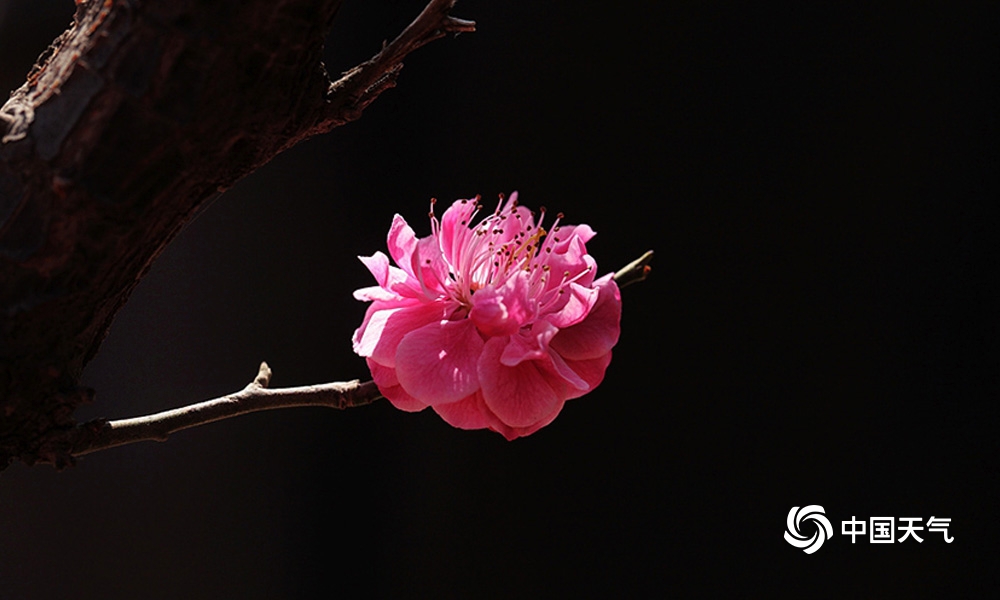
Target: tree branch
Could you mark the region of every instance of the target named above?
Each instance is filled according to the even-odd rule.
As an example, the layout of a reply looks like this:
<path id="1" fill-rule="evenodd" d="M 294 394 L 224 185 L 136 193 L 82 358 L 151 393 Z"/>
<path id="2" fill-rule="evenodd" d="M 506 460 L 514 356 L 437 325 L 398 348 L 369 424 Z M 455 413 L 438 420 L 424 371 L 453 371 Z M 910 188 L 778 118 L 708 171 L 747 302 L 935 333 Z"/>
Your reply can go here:
<path id="1" fill-rule="evenodd" d="M 266 362 L 262 362 L 256 378 L 243 390 L 223 397 L 141 417 L 111 421 L 102 420 L 92 421 L 76 427 L 69 435 L 68 442 L 72 448 L 71 455 L 77 457 L 101 450 L 142 441 L 166 441 L 170 434 L 185 429 L 229 418 L 260 411 L 294 407 L 319 406 L 341 409 L 366 405 L 382 397 L 374 381 L 361 382 L 357 380 L 290 388 L 268 389 L 272 371 Z M 622 286 L 645 280 L 650 272 L 649 262 L 654 252 L 648 251 L 642 256 L 617 272 L 614 279 L 623 281 Z"/>
<path id="2" fill-rule="evenodd" d="M 222 397 L 171 410 L 140 417 L 120 420 L 90 422 L 77 428 L 72 440 L 72 456 L 77 457 L 101 450 L 141 441 L 166 441 L 170 434 L 193 427 L 254 412 L 292 407 L 319 406 L 341 409 L 366 405 L 382 396 L 373 381 L 362 383 L 357 380 L 298 387 L 273 389 L 268 388 L 271 371 L 266 363 L 261 363 L 257 377 L 241 391 Z"/>
<path id="3" fill-rule="evenodd" d="M 0 110 L 0 471 L 13 459 L 62 465 L 72 460 L 66 434 L 75 430 L 74 410 L 94 394 L 78 385 L 84 367 L 96 353 L 115 316 L 154 261 L 180 230 L 219 194 L 296 143 L 354 119 L 383 91 L 393 86 L 406 54 L 450 32 L 474 31 L 474 24 L 448 15 L 454 1 L 432 0 L 401 36 L 333 84 L 322 63 L 322 48 L 342 0 L 243 0 L 239 2 L 192 0 L 97 0 L 78 4 L 73 24 L 39 60 L 25 81 Z"/>
<path id="4" fill-rule="evenodd" d="M 402 60 L 410 53 L 426 44 L 450 33 L 473 32 L 476 26 L 475 22 L 450 16 L 450 12 L 457 0 L 432 0 L 409 26 L 396 38 L 371 59 L 344 73 L 342 77 L 330 85 L 328 94 L 331 100 L 328 117 L 319 124 L 319 130 L 324 131 L 360 117 L 362 111 L 384 91 L 395 86 L 396 79 L 403 66 Z"/>

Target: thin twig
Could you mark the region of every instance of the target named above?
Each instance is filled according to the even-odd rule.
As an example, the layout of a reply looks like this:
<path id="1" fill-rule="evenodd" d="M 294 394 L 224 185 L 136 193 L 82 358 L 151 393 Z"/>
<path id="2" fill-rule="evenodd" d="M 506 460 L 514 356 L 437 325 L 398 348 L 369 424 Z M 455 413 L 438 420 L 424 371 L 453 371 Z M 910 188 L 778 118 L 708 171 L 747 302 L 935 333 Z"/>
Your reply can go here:
<path id="1" fill-rule="evenodd" d="M 164 441 L 174 432 L 228 418 L 265 410 L 307 406 L 322 406 L 340 409 L 366 405 L 381 397 L 373 381 L 362 383 L 357 380 L 346 382 L 335 382 L 309 386 L 273 389 L 268 388 L 271 371 L 266 363 L 262 363 L 254 381 L 241 391 L 222 397 L 175 409 L 140 417 L 106 422 L 90 422 L 79 427 L 72 452 L 73 457 L 138 441 Z"/>
<path id="2" fill-rule="evenodd" d="M 81 425 L 72 431 L 72 456 L 77 457 L 101 450 L 141 441 L 165 441 L 172 433 L 200 425 L 259 411 L 293 407 L 320 406 L 342 409 L 366 405 L 382 397 L 374 381 L 361 382 L 357 380 L 299 387 L 270 389 L 271 368 L 263 361 L 254 380 L 241 391 L 222 397 L 141 417 L 111 421 L 92 421 Z M 614 278 L 622 287 L 646 279 L 650 271 L 648 264 L 652 257 L 652 251 L 648 251 L 641 257 L 617 272 Z"/>
<path id="3" fill-rule="evenodd" d="M 648 276 L 651 271 L 651 267 L 649 266 L 654 254 L 652 250 L 649 250 L 640 257 L 615 273 L 614 279 L 621 289 L 633 283 L 644 281 Z"/>
<path id="4" fill-rule="evenodd" d="M 404 31 L 372 58 L 344 73 L 342 77 L 331 84 L 327 95 L 330 102 L 327 120 L 320 124 L 318 128 L 323 129 L 357 119 L 363 110 L 385 90 L 395 86 L 396 79 L 403 65 L 402 60 L 410 53 L 428 43 L 452 33 L 473 32 L 476 26 L 475 22 L 454 17 L 449 14 L 457 0 L 431 0 L 424 9 Z"/>

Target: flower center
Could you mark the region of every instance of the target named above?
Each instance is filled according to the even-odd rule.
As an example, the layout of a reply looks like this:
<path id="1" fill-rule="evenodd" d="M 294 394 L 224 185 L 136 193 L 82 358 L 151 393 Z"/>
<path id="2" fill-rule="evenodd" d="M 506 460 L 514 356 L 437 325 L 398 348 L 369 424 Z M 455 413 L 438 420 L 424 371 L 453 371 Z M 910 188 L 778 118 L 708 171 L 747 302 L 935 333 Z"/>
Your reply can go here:
<path id="1" fill-rule="evenodd" d="M 497 208 L 477 224 L 471 224 L 482 209 L 478 195 L 469 206 L 464 199 L 459 209 L 464 211 L 457 227 L 445 233 L 434 214 L 432 199 L 430 216 L 433 235 L 437 240 L 448 270 L 446 289 L 451 298 L 466 307 L 472 307 L 471 295 L 487 286 L 497 289 L 504 287 L 514 277 L 524 278 L 525 286 L 517 286 L 541 309 L 557 303 L 566 286 L 582 277 L 592 269 L 589 265 L 575 273 L 564 271 L 554 276 L 551 272 L 551 255 L 561 240 L 559 223 L 563 216 L 560 212 L 547 231 L 543 225 L 547 211 L 541 206 L 537 220 L 534 212 L 518 205 L 515 194 L 507 202 L 501 194 Z"/>

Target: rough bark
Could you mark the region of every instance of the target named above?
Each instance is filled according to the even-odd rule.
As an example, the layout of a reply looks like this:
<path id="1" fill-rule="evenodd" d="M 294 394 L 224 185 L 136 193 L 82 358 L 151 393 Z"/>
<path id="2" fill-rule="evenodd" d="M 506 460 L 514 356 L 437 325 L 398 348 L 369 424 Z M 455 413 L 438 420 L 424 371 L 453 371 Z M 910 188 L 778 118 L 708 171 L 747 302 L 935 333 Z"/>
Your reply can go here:
<path id="1" fill-rule="evenodd" d="M 454 1 L 432 1 L 414 24 L 377 56 L 332 83 L 321 63 L 322 44 L 341 1 L 337 0 L 92 0 L 79 6 L 73 26 L 56 41 L 0 111 L 0 441 L 0 469 L 16 458 L 28 463 L 70 464 L 74 409 L 93 395 L 77 385 L 83 368 L 95 354 L 114 317 L 155 258 L 189 220 L 215 196 L 295 143 L 354 119 L 383 90 L 392 86 L 407 52 L 450 31 L 470 31 L 473 24 L 447 16 Z"/>

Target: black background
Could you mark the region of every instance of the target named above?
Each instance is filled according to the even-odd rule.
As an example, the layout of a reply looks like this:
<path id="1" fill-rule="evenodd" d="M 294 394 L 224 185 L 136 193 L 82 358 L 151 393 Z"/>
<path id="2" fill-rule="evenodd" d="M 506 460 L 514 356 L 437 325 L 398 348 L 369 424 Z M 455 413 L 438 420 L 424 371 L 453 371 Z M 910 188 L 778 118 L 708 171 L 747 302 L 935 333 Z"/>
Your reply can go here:
<path id="1" fill-rule="evenodd" d="M 882 5 L 622 1 L 610 3 L 461 0 L 454 13 L 478 21 L 480 31 L 434 43 L 410 57 L 399 81 L 355 123 L 292 149 L 215 201 L 165 252 L 120 315 L 85 380 L 99 397 L 79 418 L 134 416 L 232 392 L 249 382 L 263 358 L 274 368 L 273 386 L 288 386 L 367 376 L 349 341 L 365 310 L 350 292 L 371 282 L 356 256 L 382 249 L 393 212 L 401 213 L 425 235 L 427 202 L 519 190 L 523 204 L 559 210 L 599 231 L 589 247 L 605 272 L 655 248 L 654 277 L 625 291 L 621 340 L 603 386 L 569 405 L 550 427 L 510 444 L 494 433 L 453 430 L 430 412 L 407 415 L 384 403 L 343 412 L 301 409 L 256 414 L 178 434 L 166 444 L 140 444 L 91 455 L 66 472 L 15 465 L 0 475 L 0 598 L 604 597 L 738 595 L 937 596 L 997 589 L 996 403 L 999 397 L 997 198 L 998 19 L 987 3 L 915 4 L 902 11 Z M 0 2 L 0 78 L 5 90 L 19 86 L 32 61 L 72 17 L 70 0 Z M 327 66 L 336 73 L 362 61 L 403 28 L 422 7 L 421 0 L 346 0 L 330 40 Z M 950 517 L 954 544 L 924 530 L 923 544 L 850 544 L 839 523 L 853 516 Z M 823 505 L 836 533 L 815 555 L 805 555 L 782 540 L 788 510 L 805 504 Z"/>

